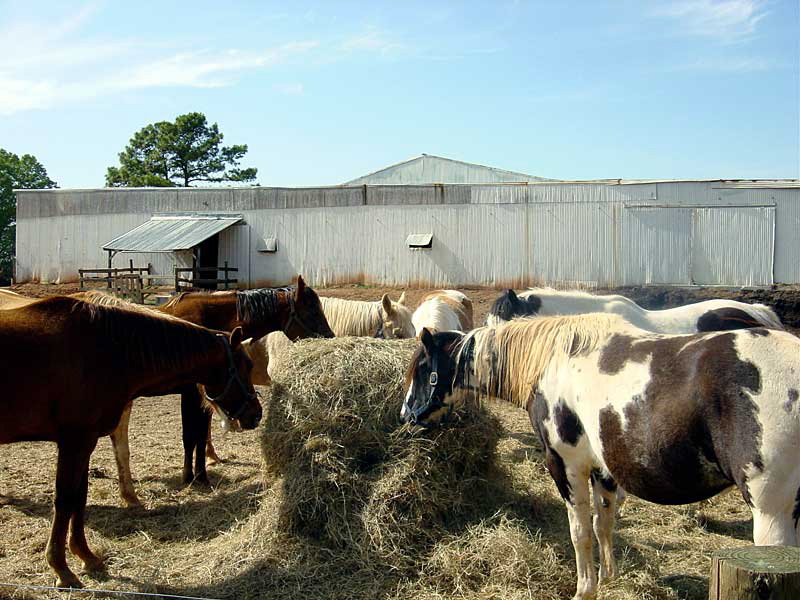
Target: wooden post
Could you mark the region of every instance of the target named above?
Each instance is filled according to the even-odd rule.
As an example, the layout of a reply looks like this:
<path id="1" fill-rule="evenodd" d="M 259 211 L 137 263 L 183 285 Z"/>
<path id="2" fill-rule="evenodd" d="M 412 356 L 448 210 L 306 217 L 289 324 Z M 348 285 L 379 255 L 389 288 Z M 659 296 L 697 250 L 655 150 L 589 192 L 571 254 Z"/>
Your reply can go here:
<path id="1" fill-rule="evenodd" d="M 709 589 L 709 600 L 792 600 L 800 598 L 800 547 L 762 546 L 748 546 L 744 547 L 721 549 L 713 555 Z"/>
<path id="2" fill-rule="evenodd" d="M 112 271 L 111 273 L 112 265 L 112 252 L 110 249 L 108 252 L 108 268 L 109 272 L 108 273 L 107 286 L 109 290 L 112 289 Z"/>
<path id="3" fill-rule="evenodd" d="M 227 290 L 229 289 L 228 280 L 228 261 L 224 261 L 224 281 L 225 281 L 224 285 L 224 289 Z"/>

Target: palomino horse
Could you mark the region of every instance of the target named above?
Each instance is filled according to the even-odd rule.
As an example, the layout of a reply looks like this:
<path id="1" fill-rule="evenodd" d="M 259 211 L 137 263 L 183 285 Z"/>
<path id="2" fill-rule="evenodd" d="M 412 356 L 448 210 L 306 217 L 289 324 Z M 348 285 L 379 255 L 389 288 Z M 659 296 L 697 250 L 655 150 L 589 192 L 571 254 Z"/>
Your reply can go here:
<path id="1" fill-rule="evenodd" d="M 138 312 L 94 305 L 70 297 L 52 297 L 15 309 L 0 311 L 0 351 L 7 375 L 0 401 L 0 444 L 24 441 L 56 441 L 58 448 L 53 523 L 46 551 L 47 562 L 57 575 L 59 587 L 80 587 L 80 582 L 67 565 L 65 554 L 67 532 L 70 528 L 69 548 L 89 570 L 99 569 L 102 561 L 89 549 L 84 532 L 84 518 L 88 485 L 88 462 L 99 438 L 113 432 L 125 407 L 136 397 L 168 388 L 201 382 L 205 385 L 211 402 L 246 429 L 256 428 L 263 412 L 249 379 L 251 362 L 241 348 L 242 332 L 239 327 L 229 334 L 208 329 L 174 319 L 157 318 Z"/>
<path id="2" fill-rule="evenodd" d="M 432 332 L 447 331 L 460 331 L 465 332 L 473 329 L 473 309 L 472 302 L 461 292 L 454 290 L 438 290 L 426 295 L 412 316 L 412 320 L 417 336 L 425 328 Z"/>
<path id="3" fill-rule="evenodd" d="M 547 316 L 581 314 L 599 312 L 618 314 L 634 325 L 644 330 L 659 333 L 688 333 L 729 330 L 763 326 L 776 329 L 784 329 L 779 318 L 772 309 L 762 304 L 750 304 L 732 300 L 718 299 L 703 301 L 665 310 L 647 310 L 622 295 L 595 295 L 579 290 L 560 291 L 549 288 L 533 288 L 518 295 L 511 289 L 506 290 L 493 304 L 487 317 L 487 324 L 492 325 L 521 316 Z"/>
<path id="4" fill-rule="evenodd" d="M 800 437 L 800 368 L 800 340 L 788 332 L 760 328 L 686 335 L 656 335 L 634 327 L 617 315 L 591 314 L 586 315 L 515 320 L 499 326 L 479 328 L 468 334 L 422 332 L 422 346 L 413 358 L 407 377 L 407 395 L 400 415 L 404 420 L 430 426 L 446 416 L 461 395 L 452 391 L 463 388 L 498 397 L 527 409 L 545 450 L 546 463 L 567 509 L 577 566 L 577 599 L 595 598 L 597 580 L 593 564 L 589 481 L 594 493 L 594 532 L 600 545 L 600 580 L 616 574 L 612 545 L 617 483 L 646 500 L 661 504 L 685 504 L 705 499 L 736 485 L 752 511 L 754 543 L 758 545 L 797 545 L 800 534 L 800 463 L 797 459 L 797 441 Z"/>
<path id="5" fill-rule="evenodd" d="M 390 339 L 413 338 L 415 334 L 411 320 L 411 311 L 406 305 L 404 292 L 396 303 L 385 293 L 379 302 L 349 300 L 327 297 L 320 297 L 325 315 L 336 336 L 364 336 L 379 337 Z"/>
<path id="6" fill-rule="evenodd" d="M 24 296 L 10 290 L 0 289 L 0 310 L 6 310 L 25 306 L 37 300 L 37 299 Z"/>
<path id="7" fill-rule="evenodd" d="M 268 288 L 214 293 L 192 292 L 180 294 L 155 310 L 206 327 L 227 331 L 241 327 L 245 337 L 255 340 L 271 332 L 281 331 L 292 340 L 313 336 L 333 337 L 316 293 L 298 276 L 296 286 L 284 288 Z M 195 481 L 207 484 L 206 455 L 218 461 L 213 446 L 208 441 L 211 415 L 204 407 L 196 385 L 189 385 L 177 390 L 163 390 L 162 393 L 181 392 L 182 437 L 184 450 L 183 483 Z M 140 502 L 134 490 L 130 473 L 128 435 L 130 412 L 129 406 L 120 418 L 119 427 L 111 435 L 119 470 L 121 497 L 127 506 L 139 506 Z M 98 301 L 90 295 L 84 295 L 87 300 Z"/>

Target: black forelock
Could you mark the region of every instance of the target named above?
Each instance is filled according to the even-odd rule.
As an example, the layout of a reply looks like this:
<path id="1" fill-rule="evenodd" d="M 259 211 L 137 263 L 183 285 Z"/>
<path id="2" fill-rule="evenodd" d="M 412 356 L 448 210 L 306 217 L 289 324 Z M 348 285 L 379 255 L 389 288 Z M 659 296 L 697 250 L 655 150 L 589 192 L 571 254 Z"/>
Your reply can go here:
<path id="1" fill-rule="evenodd" d="M 510 291 L 512 290 L 506 290 L 494 301 L 488 313 L 503 320 L 511 320 L 513 317 L 516 305 Z"/>

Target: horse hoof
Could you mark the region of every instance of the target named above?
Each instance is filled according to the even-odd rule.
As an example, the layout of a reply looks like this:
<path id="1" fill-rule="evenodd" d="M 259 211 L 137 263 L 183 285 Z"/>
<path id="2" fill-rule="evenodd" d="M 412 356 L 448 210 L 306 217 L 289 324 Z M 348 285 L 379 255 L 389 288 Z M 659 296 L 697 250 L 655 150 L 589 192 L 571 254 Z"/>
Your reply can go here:
<path id="1" fill-rule="evenodd" d="M 85 571 L 90 572 L 103 571 L 105 568 L 105 564 L 103 560 L 98 557 L 94 557 L 94 558 L 83 561 Z"/>
<path id="2" fill-rule="evenodd" d="M 79 579 L 71 572 L 67 570 L 67 572 L 57 576 L 56 583 L 56 587 L 61 588 L 68 588 L 79 589 L 83 587 Z"/>
<path id="3" fill-rule="evenodd" d="M 140 500 L 136 496 L 131 498 L 121 498 L 125 508 L 132 509 L 142 508 L 143 506 Z"/>
<path id="4" fill-rule="evenodd" d="M 211 484 L 207 476 L 208 475 L 199 475 L 193 480 L 192 484 L 197 485 L 204 488 L 211 487 Z"/>

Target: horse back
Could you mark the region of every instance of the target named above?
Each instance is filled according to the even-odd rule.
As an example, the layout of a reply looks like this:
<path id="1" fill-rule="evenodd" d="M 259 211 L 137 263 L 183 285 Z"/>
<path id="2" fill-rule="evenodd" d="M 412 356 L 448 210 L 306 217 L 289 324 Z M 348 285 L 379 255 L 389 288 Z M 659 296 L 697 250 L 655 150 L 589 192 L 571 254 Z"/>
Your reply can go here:
<path id="1" fill-rule="evenodd" d="M 8 377 L 4 380 L 4 392 L 0 398 L 4 416 L 0 424 L 0 443 L 28 440 L 55 440 L 63 427 L 78 426 L 100 430 L 113 429 L 119 416 L 108 413 L 120 385 L 120 373 L 108 363 L 108 348 L 94 328 L 82 326 L 88 315 L 77 307 L 78 299 L 48 299 L 14 310 L 0 311 L 0 351 Z M 100 398 L 103 406 L 97 406 Z"/>
<path id="2" fill-rule="evenodd" d="M 664 504 L 681 504 L 705 499 L 736 483 L 748 499 L 748 479 L 781 459 L 779 448 L 792 444 L 791 436 L 800 436 L 800 403 L 797 399 L 800 382 L 795 363 L 800 353 L 800 341 L 785 332 L 754 329 L 732 332 L 678 336 L 648 336 L 614 335 L 596 353 L 574 360 L 567 373 L 561 372 L 561 382 L 551 380 L 544 388 L 554 448 L 568 455 L 584 452 L 586 460 L 610 473 L 625 489 L 645 499 Z"/>

